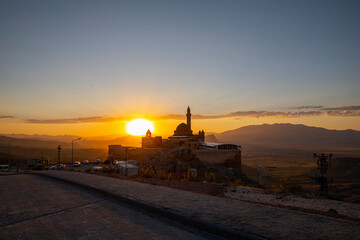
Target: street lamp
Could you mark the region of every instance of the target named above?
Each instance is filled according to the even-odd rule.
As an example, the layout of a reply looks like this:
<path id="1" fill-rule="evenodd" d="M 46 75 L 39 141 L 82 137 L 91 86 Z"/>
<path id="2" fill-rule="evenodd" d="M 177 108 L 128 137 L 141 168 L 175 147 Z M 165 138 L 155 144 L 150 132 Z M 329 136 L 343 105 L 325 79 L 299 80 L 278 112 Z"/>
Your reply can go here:
<path id="1" fill-rule="evenodd" d="M 81 138 L 76 138 L 78 139 L 72 140 L 72 165 L 71 169 L 73 170 L 74 161 L 73 154 L 73 145 L 75 141 L 81 140 Z"/>

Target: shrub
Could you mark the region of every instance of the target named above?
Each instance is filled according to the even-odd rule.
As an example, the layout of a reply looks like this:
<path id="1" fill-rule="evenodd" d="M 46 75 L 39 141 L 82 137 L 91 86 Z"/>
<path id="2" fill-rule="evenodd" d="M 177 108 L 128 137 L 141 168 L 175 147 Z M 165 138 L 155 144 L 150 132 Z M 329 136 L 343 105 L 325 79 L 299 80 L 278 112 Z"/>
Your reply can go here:
<path id="1" fill-rule="evenodd" d="M 141 168 L 140 171 L 140 177 L 150 178 L 154 178 L 155 176 L 155 171 L 153 169 L 145 168 Z"/>
<path id="2" fill-rule="evenodd" d="M 204 182 L 215 182 L 215 174 L 213 173 L 209 173 L 209 175 L 206 171 L 205 173 Z"/>
<path id="3" fill-rule="evenodd" d="M 282 194 L 292 193 L 293 194 L 302 194 L 304 191 L 303 187 L 299 185 L 295 185 L 287 183 L 284 183 L 284 182 L 279 185 L 279 189 Z"/>
<path id="4" fill-rule="evenodd" d="M 113 166 L 109 167 L 103 167 L 102 170 L 103 173 L 114 173 L 115 171 L 115 167 Z"/>
<path id="5" fill-rule="evenodd" d="M 190 168 L 189 170 L 188 168 L 186 179 L 188 181 L 196 181 L 197 177 L 197 173 L 193 173 Z"/>
<path id="6" fill-rule="evenodd" d="M 234 181 L 229 181 L 229 186 L 231 187 L 235 187 L 239 186 L 240 182 L 240 180 L 238 179 Z"/>
<path id="7" fill-rule="evenodd" d="M 163 171 L 159 170 L 157 171 L 156 172 L 155 177 L 158 178 L 162 179 L 166 179 L 168 177 L 166 173 Z"/>
<path id="8" fill-rule="evenodd" d="M 186 182 L 187 178 L 185 174 L 183 174 L 183 176 L 180 180 L 184 182 L 185 180 Z"/>

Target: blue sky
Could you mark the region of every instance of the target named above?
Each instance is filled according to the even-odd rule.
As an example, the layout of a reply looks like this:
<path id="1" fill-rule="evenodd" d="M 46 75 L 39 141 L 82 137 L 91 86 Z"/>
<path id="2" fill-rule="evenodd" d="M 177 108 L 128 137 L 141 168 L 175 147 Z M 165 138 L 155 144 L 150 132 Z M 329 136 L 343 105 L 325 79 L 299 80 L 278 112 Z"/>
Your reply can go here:
<path id="1" fill-rule="evenodd" d="M 201 1 L 0 1 L 0 115 L 10 115 L 20 119 L 55 119 L 100 116 L 157 115 L 180 113 L 189 105 L 199 114 L 206 115 L 225 114 L 236 111 L 290 111 L 293 106 L 320 105 L 327 107 L 360 105 L 360 1 Z"/>

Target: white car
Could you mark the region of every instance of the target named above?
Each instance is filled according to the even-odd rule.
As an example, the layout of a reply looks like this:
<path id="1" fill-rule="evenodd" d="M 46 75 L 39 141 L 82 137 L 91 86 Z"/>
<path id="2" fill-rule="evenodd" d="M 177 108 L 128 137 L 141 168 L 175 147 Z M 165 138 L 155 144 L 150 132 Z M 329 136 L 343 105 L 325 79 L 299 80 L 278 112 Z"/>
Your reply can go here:
<path id="1" fill-rule="evenodd" d="M 100 166 L 95 166 L 91 169 L 95 172 L 98 172 L 102 170 L 102 167 Z"/>
<path id="2" fill-rule="evenodd" d="M 74 163 L 74 167 L 80 167 L 81 165 L 82 164 L 78 161 Z"/>
<path id="3" fill-rule="evenodd" d="M 63 169 L 65 167 L 64 164 L 57 164 L 55 165 L 54 165 L 49 168 L 50 170 Z"/>

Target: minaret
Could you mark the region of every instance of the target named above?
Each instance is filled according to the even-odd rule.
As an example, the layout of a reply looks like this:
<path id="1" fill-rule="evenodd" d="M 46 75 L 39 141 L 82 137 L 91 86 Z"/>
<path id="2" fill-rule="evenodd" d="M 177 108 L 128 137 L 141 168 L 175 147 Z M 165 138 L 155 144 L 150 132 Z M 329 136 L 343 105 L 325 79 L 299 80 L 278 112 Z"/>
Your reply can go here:
<path id="1" fill-rule="evenodd" d="M 187 115 L 186 113 L 187 119 L 187 125 L 190 132 L 191 130 L 191 115 L 189 105 L 187 109 Z"/>

